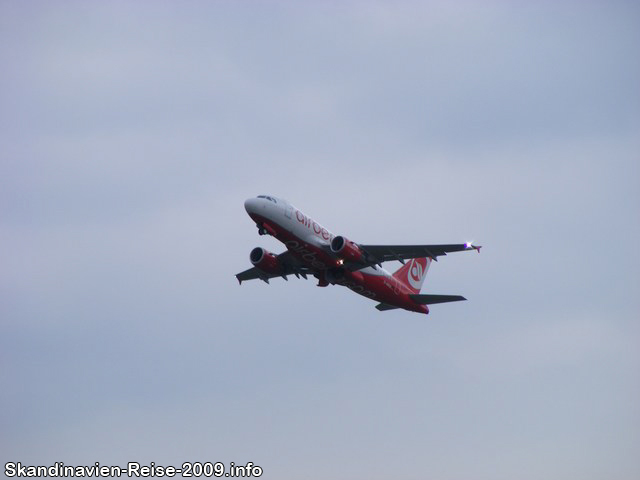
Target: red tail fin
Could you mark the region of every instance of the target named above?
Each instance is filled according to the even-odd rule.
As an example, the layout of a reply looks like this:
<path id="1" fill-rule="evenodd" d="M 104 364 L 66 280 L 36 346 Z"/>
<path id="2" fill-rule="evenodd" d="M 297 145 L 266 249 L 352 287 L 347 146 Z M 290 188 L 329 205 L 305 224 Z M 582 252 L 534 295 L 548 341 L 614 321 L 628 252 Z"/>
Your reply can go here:
<path id="1" fill-rule="evenodd" d="M 395 272 L 394 272 L 392 276 L 408 287 L 413 293 L 419 293 L 432 260 L 431 258 L 416 258 L 410 260 Z"/>

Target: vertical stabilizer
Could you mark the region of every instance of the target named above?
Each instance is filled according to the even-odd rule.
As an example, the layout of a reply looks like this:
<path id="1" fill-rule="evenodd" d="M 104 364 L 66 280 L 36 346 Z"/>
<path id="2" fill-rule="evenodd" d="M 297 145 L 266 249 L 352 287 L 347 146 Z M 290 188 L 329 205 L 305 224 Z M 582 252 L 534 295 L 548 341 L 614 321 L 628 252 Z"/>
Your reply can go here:
<path id="1" fill-rule="evenodd" d="M 415 294 L 419 293 L 432 260 L 431 258 L 416 258 L 407 261 L 405 265 L 398 269 L 392 276 L 408 287 Z"/>

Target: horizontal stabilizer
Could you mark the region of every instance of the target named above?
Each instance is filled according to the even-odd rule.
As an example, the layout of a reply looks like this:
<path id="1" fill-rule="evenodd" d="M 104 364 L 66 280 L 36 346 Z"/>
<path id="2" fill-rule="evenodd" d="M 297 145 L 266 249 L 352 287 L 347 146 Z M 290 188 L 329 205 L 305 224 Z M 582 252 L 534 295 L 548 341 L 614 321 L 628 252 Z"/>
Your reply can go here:
<path id="1" fill-rule="evenodd" d="M 423 305 L 428 305 L 458 301 L 466 300 L 466 298 L 462 296 L 458 295 L 443 295 L 421 294 L 410 294 L 409 297 L 417 303 Z"/>
<path id="2" fill-rule="evenodd" d="M 385 311 L 400 308 L 389 304 L 381 303 L 377 305 L 374 307 L 380 311 Z"/>

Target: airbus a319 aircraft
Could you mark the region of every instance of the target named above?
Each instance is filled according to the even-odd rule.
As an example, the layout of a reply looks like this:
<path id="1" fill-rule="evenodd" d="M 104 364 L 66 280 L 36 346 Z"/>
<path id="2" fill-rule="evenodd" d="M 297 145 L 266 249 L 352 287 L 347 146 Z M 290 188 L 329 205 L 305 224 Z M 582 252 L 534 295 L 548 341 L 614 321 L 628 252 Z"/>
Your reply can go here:
<path id="1" fill-rule="evenodd" d="M 429 314 L 428 305 L 463 300 L 467 299 L 458 295 L 419 294 L 431 261 L 452 252 L 475 250 L 479 252 L 481 247 L 470 243 L 435 245 L 379 245 L 357 244 L 342 236 L 336 236 L 285 200 L 271 196 L 261 195 L 245 201 L 245 209 L 256 224 L 260 235 L 270 234 L 286 245 L 287 251 L 276 255 L 260 247 L 254 248 L 250 254 L 250 261 L 255 266 L 236 275 L 240 285 L 244 280 L 260 279 L 268 283 L 270 278 L 281 277 L 287 280 L 289 275 L 306 278 L 310 274 L 318 279 L 318 286 L 339 285 L 345 286 L 357 293 L 378 302 L 377 309 L 382 311 L 400 308 L 415 312 Z M 392 274 L 381 267 L 383 261 L 399 260 L 403 265 Z"/>

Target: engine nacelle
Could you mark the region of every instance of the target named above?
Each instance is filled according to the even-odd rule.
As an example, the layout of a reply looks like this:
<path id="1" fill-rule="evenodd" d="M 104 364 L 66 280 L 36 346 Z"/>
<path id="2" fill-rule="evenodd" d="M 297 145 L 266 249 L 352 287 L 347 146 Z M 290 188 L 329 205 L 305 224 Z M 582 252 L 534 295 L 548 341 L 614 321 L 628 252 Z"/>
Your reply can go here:
<path id="1" fill-rule="evenodd" d="M 342 259 L 357 262 L 363 262 L 366 260 L 363 252 L 355 243 L 342 236 L 335 236 L 331 242 L 330 247 L 332 252 L 338 255 Z"/>
<path id="2" fill-rule="evenodd" d="M 251 251 L 250 256 L 250 260 L 253 265 L 264 272 L 271 274 L 278 274 L 282 271 L 278 261 L 277 256 L 270 252 L 260 247 L 256 247 Z"/>

